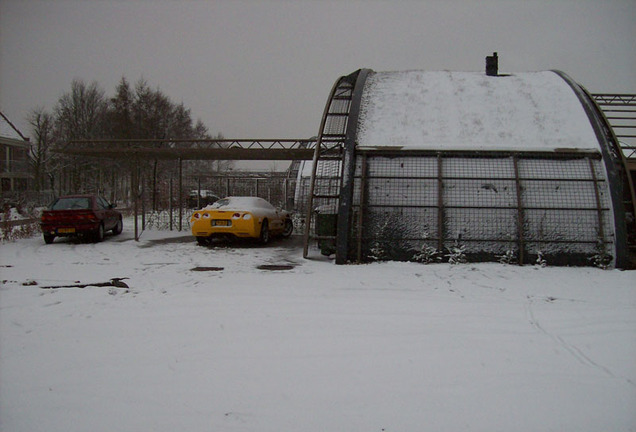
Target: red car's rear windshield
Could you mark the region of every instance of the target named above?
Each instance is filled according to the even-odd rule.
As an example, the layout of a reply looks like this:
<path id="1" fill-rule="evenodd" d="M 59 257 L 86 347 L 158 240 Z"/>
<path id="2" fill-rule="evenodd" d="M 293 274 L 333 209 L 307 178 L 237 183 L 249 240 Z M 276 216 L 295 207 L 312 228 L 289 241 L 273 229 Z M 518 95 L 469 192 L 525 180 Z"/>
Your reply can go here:
<path id="1" fill-rule="evenodd" d="M 84 197 L 70 197 L 68 198 L 61 198 L 52 204 L 51 210 L 61 210 L 84 209 L 92 209 L 90 198 Z"/>

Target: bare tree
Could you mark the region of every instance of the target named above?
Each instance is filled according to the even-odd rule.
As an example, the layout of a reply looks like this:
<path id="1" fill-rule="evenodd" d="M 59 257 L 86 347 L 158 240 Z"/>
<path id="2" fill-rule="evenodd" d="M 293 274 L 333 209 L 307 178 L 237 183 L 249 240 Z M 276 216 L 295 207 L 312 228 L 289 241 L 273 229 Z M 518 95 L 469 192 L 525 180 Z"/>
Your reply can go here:
<path id="1" fill-rule="evenodd" d="M 201 145 L 193 141 L 200 139 L 222 139 L 223 135 L 212 137 L 201 120 L 194 122 L 190 110 L 182 103 L 176 104 L 158 88 L 151 88 L 145 80 L 141 78 L 133 87 L 123 76 L 115 89 L 115 94 L 108 99 L 96 81 L 89 84 L 80 79 L 72 80 L 70 91 L 62 94 L 51 114 L 40 108 L 34 109 L 29 118 L 36 139 L 32 150 L 33 166 L 37 188 L 44 188 L 46 173 L 55 173 L 55 187 L 59 193 L 67 192 L 94 191 L 106 192 L 110 183 L 111 194 L 125 182 L 122 173 L 126 175 L 136 169 L 152 194 L 153 208 L 157 208 L 158 192 L 165 189 L 171 178 L 176 177 L 178 168 L 174 163 L 157 160 L 133 160 L 127 159 L 108 161 L 76 156 L 70 156 L 52 152 L 52 150 L 65 148 L 72 141 L 104 139 L 153 140 L 152 146 L 190 146 Z M 201 174 L 223 171 L 232 162 L 199 161 Z M 170 141 L 189 139 L 194 140 L 190 143 Z M 210 146 L 222 146 L 214 143 Z"/>
<path id="2" fill-rule="evenodd" d="M 34 182 L 35 190 L 39 192 L 45 189 L 49 188 L 53 189 L 53 175 L 50 166 L 52 160 L 55 156 L 51 150 L 55 143 L 55 123 L 53 115 L 40 106 L 31 111 L 28 115 L 28 121 L 33 130 L 33 134 L 35 139 L 30 151 L 34 177 Z M 47 182 L 47 178 L 51 181 Z"/>
<path id="3" fill-rule="evenodd" d="M 57 126 L 62 139 L 68 141 L 72 140 L 104 138 L 106 130 L 105 125 L 107 109 L 107 102 L 103 91 L 95 81 L 87 86 L 82 80 L 74 79 L 71 85 L 71 91 L 62 95 L 59 100 L 55 110 Z"/>
<path id="4" fill-rule="evenodd" d="M 103 91 L 95 81 L 88 85 L 76 78 L 71 85 L 71 91 L 62 95 L 58 101 L 55 110 L 56 128 L 61 146 L 73 140 L 84 140 L 102 138 L 106 137 L 107 102 Z M 93 161 L 74 157 L 65 157 L 65 170 L 70 170 L 70 183 L 67 188 L 77 192 L 87 189 L 94 189 L 99 186 L 91 183 L 98 177 L 92 174 L 101 166 Z"/>

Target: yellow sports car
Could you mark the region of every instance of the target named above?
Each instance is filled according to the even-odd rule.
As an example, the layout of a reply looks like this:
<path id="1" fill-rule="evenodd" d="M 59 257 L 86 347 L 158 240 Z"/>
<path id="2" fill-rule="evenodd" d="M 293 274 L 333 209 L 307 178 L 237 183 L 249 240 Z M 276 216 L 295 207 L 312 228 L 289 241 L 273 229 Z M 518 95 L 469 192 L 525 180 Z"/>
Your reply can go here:
<path id="1" fill-rule="evenodd" d="M 195 211 L 190 219 L 192 232 L 199 245 L 210 244 L 213 238 L 257 238 L 264 244 L 268 243 L 272 235 L 280 235 L 287 238 L 293 233 L 293 225 L 289 212 L 275 207 L 265 200 L 257 197 L 228 197 L 219 200 L 203 209 Z"/>

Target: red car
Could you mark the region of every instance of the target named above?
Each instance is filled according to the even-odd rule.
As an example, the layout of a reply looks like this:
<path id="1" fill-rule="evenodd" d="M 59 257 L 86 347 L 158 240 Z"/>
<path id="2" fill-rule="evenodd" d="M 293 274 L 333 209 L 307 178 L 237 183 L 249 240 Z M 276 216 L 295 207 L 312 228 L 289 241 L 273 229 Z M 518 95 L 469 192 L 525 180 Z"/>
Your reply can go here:
<path id="1" fill-rule="evenodd" d="M 113 209 L 115 205 L 109 203 L 99 195 L 70 195 L 57 198 L 41 216 L 41 228 L 45 243 L 50 244 L 56 237 L 77 236 L 87 236 L 98 242 L 103 240 L 105 232 L 111 231 L 116 235 L 121 233 L 123 226 L 121 213 Z"/>

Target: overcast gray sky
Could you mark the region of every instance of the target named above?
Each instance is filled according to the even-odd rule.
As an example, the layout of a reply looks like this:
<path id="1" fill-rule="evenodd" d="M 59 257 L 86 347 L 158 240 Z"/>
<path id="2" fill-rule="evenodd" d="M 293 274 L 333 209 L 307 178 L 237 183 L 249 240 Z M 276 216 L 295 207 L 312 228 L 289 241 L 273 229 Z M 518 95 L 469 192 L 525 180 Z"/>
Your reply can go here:
<path id="1" fill-rule="evenodd" d="M 636 93 L 636 0 L 423 0 L 419 1 L 243 0 L 196 1 L 0 0 L 0 109 L 27 135 L 31 134 L 25 119 L 29 111 L 38 106 L 52 110 L 59 97 L 70 89 L 71 80 L 97 81 L 109 97 L 123 75 L 132 83 L 142 77 L 153 87 L 158 87 L 174 101 L 191 109 L 194 119 L 200 118 L 213 134 L 221 133 L 230 138 L 305 138 L 318 134 L 320 118 L 331 86 L 338 77 L 364 67 L 380 71 L 420 69 L 431 70 L 483 71 L 485 57 L 497 50 L 501 72 L 514 72 L 561 69 L 593 92 Z"/>

